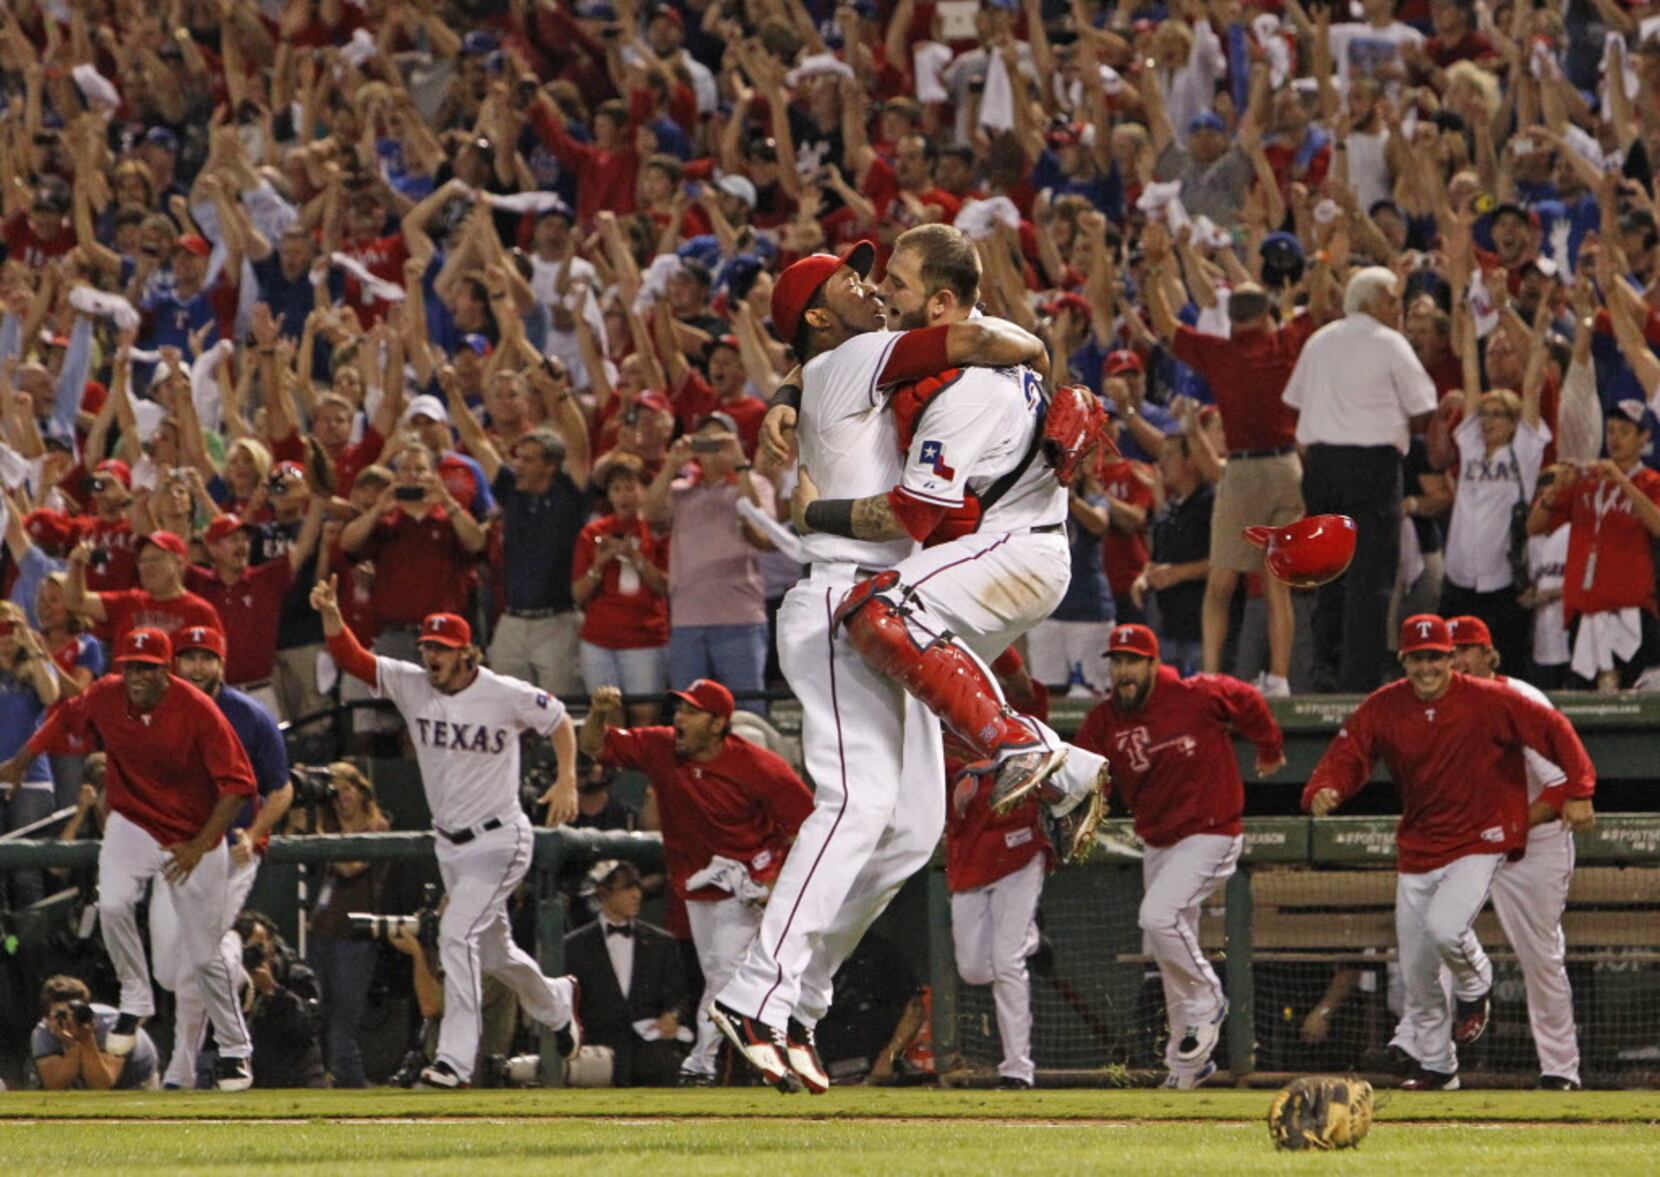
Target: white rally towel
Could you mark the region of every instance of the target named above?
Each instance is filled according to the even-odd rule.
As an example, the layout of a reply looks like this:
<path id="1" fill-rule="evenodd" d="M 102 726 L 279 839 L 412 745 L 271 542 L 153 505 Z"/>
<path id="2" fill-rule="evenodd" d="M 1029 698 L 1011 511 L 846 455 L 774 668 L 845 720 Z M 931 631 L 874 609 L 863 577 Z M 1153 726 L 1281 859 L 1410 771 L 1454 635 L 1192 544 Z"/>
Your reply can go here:
<path id="1" fill-rule="evenodd" d="M 377 47 L 374 38 L 367 29 L 358 28 L 353 33 L 347 44 L 340 49 L 340 57 L 346 61 L 355 69 L 359 69 L 376 55 Z"/>
<path id="2" fill-rule="evenodd" d="M 1468 308 L 1474 319 L 1478 338 L 1484 338 L 1498 327 L 1500 317 L 1496 303 L 1486 285 L 1484 275 L 1480 269 L 1476 269 L 1471 279 L 1466 299 Z"/>
<path id="3" fill-rule="evenodd" d="M 1251 32 L 1257 47 L 1261 50 L 1269 65 L 1271 86 L 1275 89 L 1282 87 L 1290 76 L 1291 68 L 1290 48 L 1283 34 L 1279 18 L 1271 13 L 1261 13 L 1251 21 Z"/>
<path id="4" fill-rule="evenodd" d="M 222 405 L 216 370 L 236 352 L 235 344 L 229 340 L 221 340 L 199 356 L 190 373 L 192 400 L 203 429 L 219 433 L 222 423 Z"/>
<path id="5" fill-rule="evenodd" d="M 771 892 L 768 888 L 754 881 L 744 862 L 717 855 L 712 857 L 705 867 L 687 878 L 686 889 L 692 891 L 711 886 L 727 892 L 737 899 L 752 903 L 764 901 Z"/>
<path id="6" fill-rule="evenodd" d="M 1001 53 L 994 52 L 989 54 L 989 62 L 979 109 L 979 125 L 994 131 L 1005 131 L 1013 128 L 1015 95 L 1014 86 Z"/>
<path id="7" fill-rule="evenodd" d="M 9 490 L 15 491 L 29 480 L 31 473 L 31 463 L 7 443 L 0 442 L 0 482 Z M 4 516 L 0 513 L 0 529 L 4 529 Z M 4 504 L 0 501 L 0 511 L 4 510 Z"/>
<path id="8" fill-rule="evenodd" d="M 830 52 L 808 55 L 794 68 L 787 73 L 785 79 L 786 85 L 793 88 L 808 78 L 826 75 L 835 75 L 850 79 L 855 77 L 854 71 Z"/>
<path id="9" fill-rule="evenodd" d="M 1150 220 L 1163 219 L 1173 235 L 1192 222 L 1180 198 L 1181 181 L 1152 183 L 1145 186 L 1136 207 L 1147 214 Z"/>
<path id="10" fill-rule="evenodd" d="M 372 303 L 376 298 L 388 302 L 401 302 L 406 296 L 403 287 L 384 280 L 371 273 L 357 260 L 342 252 L 333 252 L 327 256 L 330 263 L 341 268 L 357 279 L 361 286 L 366 303 Z M 313 284 L 317 283 L 315 267 L 313 273 Z"/>
<path id="11" fill-rule="evenodd" d="M 127 299 L 117 294 L 105 293 L 85 284 L 74 287 L 69 296 L 70 305 L 86 314 L 111 319 L 121 331 L 137 330 L 141 322 L 140 314 Z"/>
<path id="12" fill-rule="evenodd" d="M 681 267 L 681 260 L 675 253 L 658 254 L 641 276 L 641 285 L 633 305 L 634 313 L 644 316 L 650 312 L 658 300 L 666 296 L 668 279 Z"/>
<path id="13" fill-rule="evenodd" d="M 522 214 L 529 213 L 537 214 L 566 204 L 557 193 L 538 190 L 509 194 L 498 194 L 480 191 L 476 195 L 489 206 L 507 212 Z"/>
<path id="14" fill-rule="evenodd" d="M 973 240 L 981 240 L 994 236 L 999 225 L 1018 229 L 1020 221 L 1018 209 L 1007 196 L 996 196 L 991 198 L 971 200 L 964 205 L 954 221 L 954 226 Z"/>
<path id="15" fill-rule="evenodd" d="M 1641 622 L 1639 608 L 1629 607 L 1624 609 L 1580 614 L 1577 637 L 1574 642 L 1571 666 L 1574 673 L 1585 679 L 1594 679 L 1600 671 L 1615 670 L 1615 658 L 1626 662 L 1635 655 L 1641 644 Z"/>
<path id="16" fill-rule="evenodd" d="M 122 100 L 119 92 L 110 80 L 101 74 L 92 64 L 82 64 L 74 67 L 70 73 L 88 106 L 93 110 L 104 109 L 112 113 L 121 107 Z"/>
<path id="17" fill-rule="evenodd" d="M 936 41 L 923 41 L 915 44 L 912 51 L 915 83 L 915 96 L 920 103 L 927 104 L 946 103 L 951 98 L 941 79 L 942 72 L 953 56 L 949 47 Z"/>

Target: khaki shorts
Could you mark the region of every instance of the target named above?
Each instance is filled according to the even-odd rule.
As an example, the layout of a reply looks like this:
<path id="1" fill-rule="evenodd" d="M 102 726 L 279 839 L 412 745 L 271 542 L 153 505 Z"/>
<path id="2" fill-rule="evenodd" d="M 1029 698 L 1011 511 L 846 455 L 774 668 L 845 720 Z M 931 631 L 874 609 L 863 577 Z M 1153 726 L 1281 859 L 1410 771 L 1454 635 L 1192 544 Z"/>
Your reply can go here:
<path id="1" fill-rule="evenodd" d="M 1211 529 L 1210 561 L 1213 568 L 1238 572 L 1256 572 L 1262 569 L 1262 549 L 1245 540 L 1240 532 L 1251 525 L 1283 526 L 1303 517 L 1305 510 L 1300 487 L 1303 468 L 1296 452 L 1270 457 L 1229 459 L 1215 495 Z"/>

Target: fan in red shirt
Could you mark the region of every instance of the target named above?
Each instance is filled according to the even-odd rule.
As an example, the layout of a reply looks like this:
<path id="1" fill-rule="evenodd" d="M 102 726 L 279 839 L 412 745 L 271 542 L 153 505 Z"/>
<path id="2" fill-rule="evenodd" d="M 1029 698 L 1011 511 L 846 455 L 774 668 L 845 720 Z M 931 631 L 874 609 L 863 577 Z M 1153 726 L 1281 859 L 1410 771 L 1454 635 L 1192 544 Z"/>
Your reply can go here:
<path id="1" fill-rule="evenodd" d="M 84 754 L 100 747 L 107 755 L 106 796 L 110 811 L 99 850 L 99 927 L 121 983 L 119 1015 L 104 1048 L 117 1055 L 131 1052 L 141 1020 L 155 1013 L 149 966 L 136 922 L 136 905 L 148 887 L 168 886 L 181 923 L 180 947 L 200 983 L 222 1054 L 217 1073 L 220 1089 L 239 1090 L 251 1086 L 250 1044 L 228 968 L 219 950 L 228 899 L 229 852 L 224 836 L 233 818 L 257 793 L 255 777 L 239 738 L 212 699 L 169 671 L 171 651 L 167 635 L 153 628 L 136 628 L 119 640 L 115 661 L 119 670 L 54 708 L 20 752 L 0 766 L 0 784 L 16 786 L 26 765 L 43 753 Z"/>
<path id="2" fill-rule="evenodd" d="M 629 107 L 618 99 L 600 103 L 593 116 L 593 143 L 584 143 L 569 136 L 565 114 L 543 90 L 527 111 L 532 131 L 557 158 L 562 166 L 583 177 L 577 195 L 577 219 L 585 226 L 591 225 L 596 214 L 604 209 L 622 217 L 633 212 L 636 206 L 636 181 L 641 159 L 631 142 L 634 124 Z"/>
<path id="3" fill-rule="evenodd" d="M 94 555 L 86 574 L 87 588 L 96 591 L 127 589 L 137 584 L 135 553 L 137 537 L 133 531 L 128 514 L 133 504 L 130 469 L 125 461 L 107 459 L 97 464 L 86 486 L 91 494 L 92 513 L 75 517 L 74 522 L 78 532 L 92 544 Z"/>
<path id="4" fill-rule="evenodd" d="M 1119 618 L 1137 621 L 1142 615 L 1132 602 L 1131 589 L 1149 559 L 1147 524 L 1153 509 L 1156 472 L 1145 463 L 1118 456 L 1099 467 L 1102 492 L 1108 497 L 1109 527 L 1102 541 L 1104 568 L 1116 602 Z M 1121 426 L 1117 406 L 1108 402 L 1108 435 L 1116 447 Z M 1134 357 L 1134 353 L 1121 352 L 1113 355 Z M 1109 358 L 1107 370 L 1111 376 L 1113 361 Z"/>
<path id="5" fill-rule="evenodd" d="M 1405 1049 L 1418 1061 L 1418 1071 L 1404 1086 L 1413 1090 L 1455 1089 L 1459 1084 L 1454 1043 L 1471 1044 L 1484 1033 L 1489 1017 L 1492 967 L 1471 930 L 1501 863 L 1524 852 L 1530 826 L 1560 817 L 1570 829 L 1590 828 L 1596 770 L 1566 718 L 1504 685 L 1453 673 L 1451 631 L 1441 617 L 1421 613 L 1403 621 L 1398 646 L 1407 677 L 1376 690 L 1349 716 L 1304 787 L 1302 805 L 1318 819 L 1364 788 L 1381 756 L 1403 799 L 1397 834 L 1396 932 L 1404 990 Z M 1560 768 L 1566 779 L 1544 789 L 1530 806 L 1524 751 L 1529 747 Z M 1457 1011 L 1450 1014 L 1440 979 L 1443 965 L 1452 973 Z"/>
<path id="6" fill-rule="evenodd" d="M 783 759 L 730 733 L 733 698 L 722 684 L 702 678 L 674 695 L 680 702 L 672 725 L 627 729 L 615 726 L 623 717 L 622 694 L 616 687 L 598 687 L 580 735 L 580 750 L 607 765 L 644 772 L 650 783 L 660 817 L 667 871 L 674 893 L 684 900 L 705 983 L 697 1014 L 697 1043 L 681 1071 L 691 1082 L 713 1078 L 720 1035 L 707 1016 L 708 1005 L 731 977 L 760 928 L 763 901 L 802 822 L 812 810 L 811 792 Z"/>
<path id="7" fill-rule="evenodd" d="M 1255 744 L 1257 776 L 1270 776 L 1284 764 L 1283 735 L 1257 688 L 1229 677 L 1201 674 L 1183 680 L 1172 667 L 1160 665 L 1158 637 L 1144 625 L 1116 625 L 1108 643 L 1113 693 L 1085 719 L 1074 742 L 1111 759 L 1114 788 L 1134 815 L 1136 833 L 1147 846 L 1143 862 L 1144 894 L 1138 919 L 1163 981 L 1170 1032 L 1166 1050 L 1167 1088 L 1193 1089 L 1216 1069 L 1210 1057 L 1229 1007 L 1216 974 L 1198 948 L 1200 905 L 1233 874 L 1242 848 L 1244 793 L 1232 743 L 1234 732 Z"/>
<path id="8" fill-rule="evenodd" d="M 952 932 L 958 973 L 966 984 L 991 985 L 1003 1055 L 998 1068 L 1000 1088 L 1031 1089 L 1035 1071 L 1030 1050 L 1032 1019 L 1027 958 L 1040 947 L 1036 915 L 1044 879 L 1057 862 L 1036 797 L 1029 798 L 1002 816 L 993 811 L 988 777 L 959 773 L 970 753 L 949 735 L 946 744 L 946 781 L 956 781 L 947 811 L 947 882 L 951 895 Z M 1047 722 L 1050 697 L 1044 685 L 1031 679 L 1018 652 L 1012 646 L 992 664 L 1009 705 L 1019 712 Z"/>
<path id="9" fill-rule="evenodd" d="M 1559 464 L 1550 471 L 1551 482 L 1535 503 L 1527 521 L 1529 534 L 1548 535 L 1566 522 L 1571 526 L 1563 592 L 1564 618 L 1572 633 L 1572 670 L 1605 691 L 1629 684 L 1655 659 L 1655 583 L 1652 556 L 1656 539 L 1660 539 L 1660 474 L 1643 464 L 1641 455 L 1654 433 L 1655 418 L 1640 401 L 1620 401 L 1605 423 L 1607 457 L 1585 468 Z"/>
<path id="10" fill-rule="evenodd" d="M 137 565 L 140 588 L 92 593 L 86 590 L 87 567 L 94 553 L 91 541 L 82 541 L 71 554 L 65 601 L 71 613 L 97 623 L 108 623 L 111 639 L 118 643 L 128 631 L 142 627 L 154 628 L 168 635 L 181 628 L 204 626 L 225 632 L 214 605 L 184 588 L 184 573 L 189 551 L 183 540 L 169 531 L 156 531 L 138 540 Z"/>

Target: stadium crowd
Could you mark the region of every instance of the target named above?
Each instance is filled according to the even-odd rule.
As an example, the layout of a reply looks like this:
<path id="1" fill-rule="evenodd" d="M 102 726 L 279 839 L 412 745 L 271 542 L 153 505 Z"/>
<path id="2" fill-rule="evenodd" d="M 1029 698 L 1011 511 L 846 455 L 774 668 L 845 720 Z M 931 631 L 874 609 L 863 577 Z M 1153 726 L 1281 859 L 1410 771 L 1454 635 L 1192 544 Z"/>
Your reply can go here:
<path id="1" fill-rule="evenodd" d="M 1507 672 L 1547 687 L 1631 688 L 1660 664 L 1654 567 L 1660 503 L 1654 396 L 1660 395 L 1660 239 L 1653 182 L 1660 153 L 1660 14 L 1623 0 L 1359 0 L 1349 10 L 1313 0 L 818 0 L 165 0 L 14 0 L 0 15 L 0 497 L 6 618 L 0 624 L 0 758 L 15 754 L 49 708 L 104 672 L 109 645 L 137 626 L 225 634 L 224 679 L 291 721 L 353 696 L 327 654 L 310 586 L 335 575 L 348 624 L 375 652 L 414 660 L 421 619 L 435 612 L 469 617 L 493 668 L 573 700 L 619 685 L 634 725 L 654 721 L 664 691 L 715 678 L 744 701 L 769 686 L 770 614 L 799 574 L 787 533 L 793 474 L 757 443 L 767 402 L 795 361 L 769 324 L 773 277 L 796 258 L 872 239 L 881 267 L 900 233 L 929 221 L 956 224 L 979 247 L 983 307 L 1040 335 L 1054 375 L 1103 397 L 1121 456 L 1082 473 L 1072 491 L 1072 587 L 1027 645 L 1033 678 L 1082 695 L 1102 691 L 1113 619 L 1147 622 L 1179 669 L 1255 674 L 1265 694 L 1377 687 L 1388 672 L 1394 618 L 1431 608 L 1485 619 Z M 1360 555 L 1344 580 L 1303 595 L 1265 578 L 1242 523 L 1295 521 L 1306 509 L 1354 516 Z M 78 759 L 41 758 L 4 809 L 13 830 L 80 796 Z"/>

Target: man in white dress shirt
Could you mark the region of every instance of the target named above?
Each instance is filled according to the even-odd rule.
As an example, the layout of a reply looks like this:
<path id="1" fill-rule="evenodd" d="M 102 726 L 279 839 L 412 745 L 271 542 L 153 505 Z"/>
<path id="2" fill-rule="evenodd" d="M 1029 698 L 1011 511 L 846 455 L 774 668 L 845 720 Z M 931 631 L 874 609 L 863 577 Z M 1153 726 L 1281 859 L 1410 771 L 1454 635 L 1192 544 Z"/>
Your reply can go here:
<path id="1" fill-rule="evenodd" d="M 1301 413 L 1295 438 L 1305 450 L 1302 487 L 1307 513 L 1351 515 L 1358 527 L 1356 557 L 1345 575 L 1318 589 L 1313 623 L 1317 689 L 1364 693 L 1380 685 L 1387 654 L 1389 604 L 1397 568 L 1401 519 L 1402 465 L 1412 430 L 1426 422 L 1437 406 L 1436 387 L 1399 329 L 1402 312 L 1398 278 L 1385 267 L 1366 267 L 1351 276 L 1344 295 L 1345 318 L 1319 329 L 1305 345 L 1283 395 L 1284 402 Z"/>

